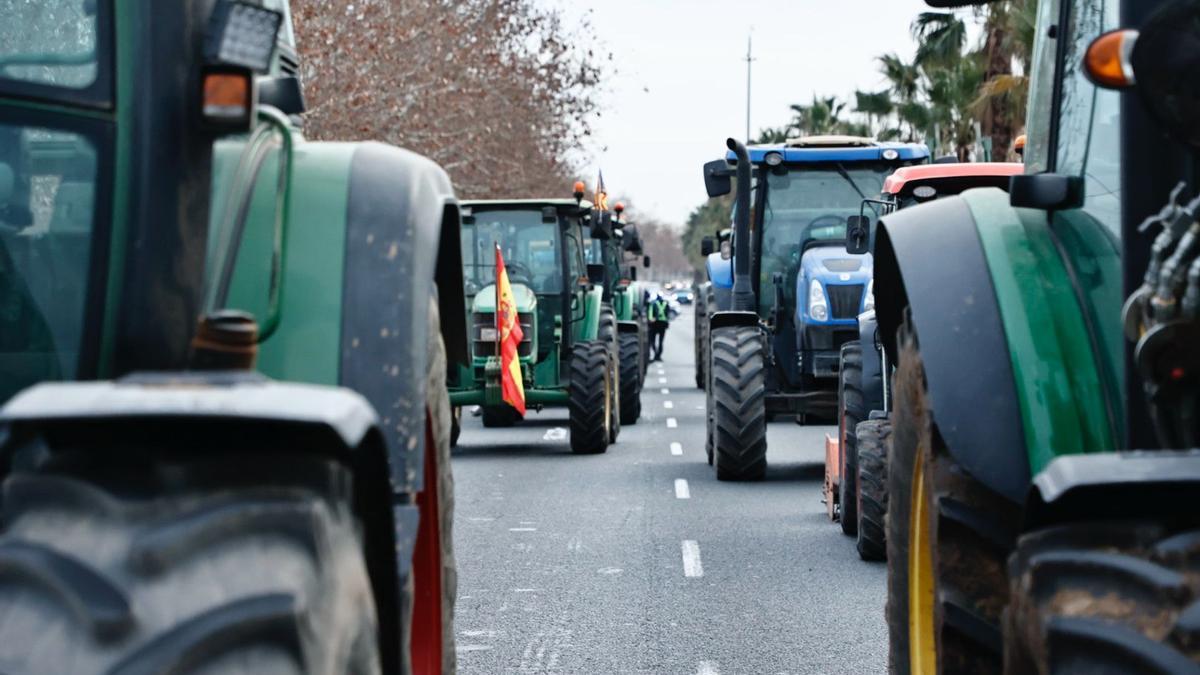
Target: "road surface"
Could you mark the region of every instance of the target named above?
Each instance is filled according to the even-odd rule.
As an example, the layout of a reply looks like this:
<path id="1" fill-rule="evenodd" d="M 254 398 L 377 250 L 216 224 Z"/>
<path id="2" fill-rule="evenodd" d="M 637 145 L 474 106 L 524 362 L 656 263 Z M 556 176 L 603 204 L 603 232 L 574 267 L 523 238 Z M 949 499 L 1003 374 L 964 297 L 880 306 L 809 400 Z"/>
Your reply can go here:
<path id="1" fill-rule="evenodd" d="M 692 316 L 686 311 L 668 330 L 665 362 L 652 364 L 643 395 L 643 416 L 636 425 L 623 427 L 618 443 L 601 456 L 574 456 L 569 451 L 565 408 L 532 413 L 517 428 L 484 430 L 479 419 L 464 413 L 464 427 L 453 465 L 456 482 L 455 540 L 459 575 L 456 627 L 459 670 L 465 674 L 532 673 L 677 673 L 681 674 L 878 673 L 886 671 L 885 568 L 858 560 L 852 541 L 827 519 L 821 499 L 823 437 L 834 427 L 799 427 L 789 420 L 769 425 L 768 476 L 764 483 L 718 483 L 705 460 L 704 395 L 693 385 Z"/>

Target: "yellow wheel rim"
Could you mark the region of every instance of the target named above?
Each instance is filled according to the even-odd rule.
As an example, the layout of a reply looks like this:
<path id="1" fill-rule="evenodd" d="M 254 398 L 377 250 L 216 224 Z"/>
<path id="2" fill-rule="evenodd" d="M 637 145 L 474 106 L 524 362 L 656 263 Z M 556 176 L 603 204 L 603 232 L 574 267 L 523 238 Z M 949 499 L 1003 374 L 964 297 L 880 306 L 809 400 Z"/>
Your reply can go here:
<path id="1" fill-rule="evenodd" d="M 910 672 L 914 675 L 937 673 L 934 612 L 934 574 L 931 552 L 932 545 L 928 494 L 929 487 L 925 477 L 924 454 L 919 448 L 914 463 L 909 527 L 910 537 L 908 557 L 908 586 Z"/>

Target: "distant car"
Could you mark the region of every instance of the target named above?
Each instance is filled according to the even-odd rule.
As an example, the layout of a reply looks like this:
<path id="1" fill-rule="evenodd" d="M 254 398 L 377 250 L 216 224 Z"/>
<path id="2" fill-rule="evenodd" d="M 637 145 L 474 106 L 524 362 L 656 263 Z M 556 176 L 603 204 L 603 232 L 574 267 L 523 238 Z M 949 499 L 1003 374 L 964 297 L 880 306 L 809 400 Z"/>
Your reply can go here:
<path id="1" fill-rule="evenodd" d="M 674 298 L 680 305 L 692 305 L 694 298 L 694 293 L 690 290 L 684 289 L 686 290 L 680 290 L 675 293 Z"/>

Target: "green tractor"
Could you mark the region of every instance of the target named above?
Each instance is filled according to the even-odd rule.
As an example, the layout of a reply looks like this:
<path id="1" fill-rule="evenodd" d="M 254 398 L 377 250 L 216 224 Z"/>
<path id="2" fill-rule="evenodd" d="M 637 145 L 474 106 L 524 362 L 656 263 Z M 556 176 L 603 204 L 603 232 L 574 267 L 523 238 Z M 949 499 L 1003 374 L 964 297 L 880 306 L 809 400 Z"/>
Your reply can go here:
<path id="1" fill-rule="evenodd" d="M 611 312 L 617 325 L 620 425 L 635 424 L 641 415 L 640 397 L 649 360 L 649 344 L 647 302 L 647 293 L 643 284 L 637 281 L 637 262 L 648 268 L 651 260 L 644 253 L 644 247 L 636 225 L 619 220 L 624 212 L 623 204 L 619 202 L 613 207 L 612 236 L 601 238 L 590 237 L 585 242 L 587 263 L 603 265 L 604 271 L 602 318 Z"/>
<path id="2" fill-rule="evenodd" d="M 518 349 L 527 408 L 568 407 L 570 416 L 570 446 L 574 453 L 602 453 L 618 438 L 620 419 L 617 322 L 611 306 L 604 302 L 604 265 L 586 263 L 586 240 L 613 237 L 611 213 L 596 211 L 579 190 L 575 199 L 487 200 L 462 203 L 461 243 L 463 292 L 470 310 L 464 334 L 469 334 L 470 352 L 453 363 L 449 374 L 449 397 L 453 407 L 481 406 L 485 427 L 511 426 L 520 418 L 503 399 L 495 314 L 496 300 L 495 248 L 499 244 L 513 291 L 524 338 Z"/>
<path id="3" fill-rule="evenodd" d="M 881 342 L 894 369 L 887 536 L 890 661 L 902 673 L 1194 673 L 1200 671 L 1200 371 L 1200 96 L 1200 4 L 1194 0 L 1042 0 L 1037 16 L 1024 175 L 1013 177 L 1009 192 L 985 187 L 883 217 L 875 246 L 876 309 Z"/>
<path id="4" fill-rule="evenodd" d="M 48 0 L 0 4 L 0 374 L 0 660 L 6 673 L 443 673 L 455 669 L 452 621 L 455 581 L 450 532 L 452 506 L 446 361 L 466 352 L 457 205 L 446 173 L 426 158 L 378 143 L 306 142 L 297 117 L 304 109 L 288 4 L 282 0 L 148 3 L 138 0 Z"/>

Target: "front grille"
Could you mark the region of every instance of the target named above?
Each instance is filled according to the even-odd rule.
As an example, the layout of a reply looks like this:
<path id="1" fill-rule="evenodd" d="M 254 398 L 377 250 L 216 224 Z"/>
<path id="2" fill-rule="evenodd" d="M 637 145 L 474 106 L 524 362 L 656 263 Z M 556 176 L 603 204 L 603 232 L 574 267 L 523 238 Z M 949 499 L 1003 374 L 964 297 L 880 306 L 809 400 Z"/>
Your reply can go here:
<path id="1" fill-rule="evenodd" d="M 474 356 L 482 358 L 497 355 L 496 343 L 491 340 L 479 340 L 480 329 L 495 327 L 495 314 L 490 312 L 474 313 L 472 332 L 473 351 Z M 532 313 L 519 313 L 518 318 L 524 338 L 518 346 L 518 357 L 526 357 L 532 355 L 533 322 L 534 318 Z"/>
<path id="2" fill-rule="evenodd" d="M 829 297 L 831 314 L 833 319 L 847 319 L 854 318 L 858 315 L 862 300 L 864 288 L 863 284 L 826 285 L 826 290 Z"/>

